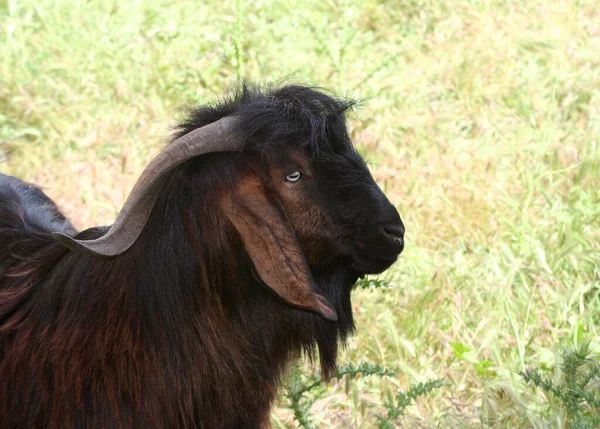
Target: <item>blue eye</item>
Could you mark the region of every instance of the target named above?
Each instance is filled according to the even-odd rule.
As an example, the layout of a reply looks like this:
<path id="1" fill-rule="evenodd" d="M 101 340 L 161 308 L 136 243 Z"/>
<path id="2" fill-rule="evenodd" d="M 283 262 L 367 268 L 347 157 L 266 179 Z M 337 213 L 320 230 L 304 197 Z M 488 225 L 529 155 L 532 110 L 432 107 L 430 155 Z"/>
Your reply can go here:
<path id="1" fill-rule="evenodd" d="M 288 176 L 287 175 L 285 179 L 289 182 L 295 182 L 299 180 L 303 174 L 298 171 L 297 171 Z"/>

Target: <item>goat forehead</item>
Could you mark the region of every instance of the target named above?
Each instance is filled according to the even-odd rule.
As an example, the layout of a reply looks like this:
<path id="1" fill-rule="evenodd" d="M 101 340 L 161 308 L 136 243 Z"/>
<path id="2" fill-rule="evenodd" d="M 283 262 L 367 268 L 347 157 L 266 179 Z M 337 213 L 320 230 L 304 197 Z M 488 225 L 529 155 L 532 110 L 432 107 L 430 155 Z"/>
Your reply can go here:
<path id="1" fill-rule="evenodd" d="M 269 160 L 270 168 L 277 174 L 290 174 L 293 169 L 298 169 L 304 173 L 314 177 L 318 182 L 323 181 L 327 182 L 327 187 L 336 186 L 336 182 L 342 185 L 352 183 L 358 185 L 372 182 L 372 176 L 363 158 L 352 148 L 341 151 L 312 151 L 296 147 L 287 147 L 266 154 Z"/>
<path id="2" fill-rule="evenodd" d="M 315 159 L 316 168 L 323 172 L 337 174 L 345 176 L 353 176 L 357 177 L 364 176 L 371 176 L 365 162 L 356 152 L 349 150 L 341 153 L 333 154 L 325 156 L 317 157 Z"/>
<path id="3" fill-rule="evenodd" d="M 306 172 L 308 172 L 312 169 L 311 166 L 311 159 L 308 154 L 302 152 L 297 150 L 289 151 L 289 159 L 299 167 Z"/>

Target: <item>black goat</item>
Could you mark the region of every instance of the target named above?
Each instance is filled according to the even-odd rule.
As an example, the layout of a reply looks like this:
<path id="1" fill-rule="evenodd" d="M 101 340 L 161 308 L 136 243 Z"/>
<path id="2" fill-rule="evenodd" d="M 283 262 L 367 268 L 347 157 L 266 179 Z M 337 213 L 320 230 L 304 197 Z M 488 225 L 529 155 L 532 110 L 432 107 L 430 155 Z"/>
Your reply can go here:
<path id="1" fill-rule="evenodd" d="M 269 411 L 285 366 L 303 350 L 319 356 L 325 377 L 334 371 L 338 346 L 354 328 L 350 299 L 351 289 L 361 275 L 387 270 L 403 249 L 404 227 L 397 212 L 374 181 L 361 157 L 354 151 L 345 126 L 345 112 L 352 104 L 306 87 L 288 86 L 266 92 L 244 87 L 216 106 L 195 108 L 177 129 L 175 138 L 143 172 L 112 228 L 91 228 L 78 234 L 41 190 L 9 176 L 0 176 L 0 427 L 4 429 L 29 428 L 85 429 L 104 428 L 269 428 Z"/>

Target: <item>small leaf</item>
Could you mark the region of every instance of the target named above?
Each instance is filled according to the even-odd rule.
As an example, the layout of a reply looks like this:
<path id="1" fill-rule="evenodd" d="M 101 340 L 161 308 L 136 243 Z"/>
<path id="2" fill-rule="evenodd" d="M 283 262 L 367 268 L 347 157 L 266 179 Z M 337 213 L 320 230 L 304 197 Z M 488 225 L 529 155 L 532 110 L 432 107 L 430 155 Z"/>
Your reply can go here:
<path id="1" fill-rule="evenodd" d="M 449 344 L 453 347 L 454 353 L 458 358 L 465 360 L 464 354 L 471 351 L 471 348 L 461 343 L 457 342 L 450 342 Z"/>

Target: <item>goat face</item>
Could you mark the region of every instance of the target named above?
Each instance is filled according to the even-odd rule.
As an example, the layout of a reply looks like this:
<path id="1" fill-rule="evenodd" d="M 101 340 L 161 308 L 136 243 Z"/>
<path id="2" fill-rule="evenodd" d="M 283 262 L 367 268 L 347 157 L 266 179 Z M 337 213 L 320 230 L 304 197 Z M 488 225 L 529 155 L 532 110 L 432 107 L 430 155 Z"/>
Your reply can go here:
<path id="1" fill-rule="evenodd" d="M 404 247 L 404 226 L 397 211 L 375 182 L 362 158 L 353 150 L 349 149 L 326 157 L 315 157 L 310 163 L 307 157 L 295 155 L 277 164 L 285 166 L 276 170 L 273 182 L 279 185 L 278 193 L 295 228 L 306 255 L 311 267 L 342 260 L 359 275 L 381 273 L 394 263 Z"/>
<path id="2" fill-rule="evenodd" d="M 343 267 L 348 278 L 356 279 L 367 274 L 382 272 L 395 262 L 404 247 L 404 226 L 397 211 L 375 182 L 362 158 L 349 146 L 345 150 L 316 157 L 290 144 L 287 150 L 280 150 L 258 159 L 241 161 L 245 165 L 261 165 L 252 173 L 239 175 L 235 188 L 220 202 L 227 217 L 238 231 L 260 278 L 282 299 L 295 306 L 315 311 L 331 321 L 337 318 L 336 311 L 330 303 L 340 301 L 314 284 L 313 273 L 329 270 L 333 267 Z"/>

